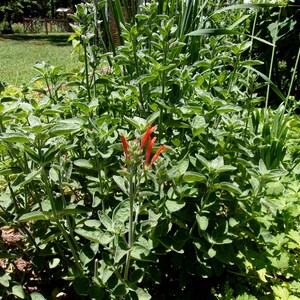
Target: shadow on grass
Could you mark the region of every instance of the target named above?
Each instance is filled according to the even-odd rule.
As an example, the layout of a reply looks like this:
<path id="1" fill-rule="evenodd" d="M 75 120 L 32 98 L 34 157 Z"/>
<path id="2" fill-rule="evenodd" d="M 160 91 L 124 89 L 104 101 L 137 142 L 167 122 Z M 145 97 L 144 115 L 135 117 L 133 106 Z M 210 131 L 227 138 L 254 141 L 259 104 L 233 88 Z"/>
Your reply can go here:
<path id="1" fill-rule="evenodd" d="M 51 34 L 4 34 L 0 35 L 0 39 L 13 40 L 23 42 L 21 41 L 27 42 L 29 41 L 38 43 L 42 42 L 46 42 L 55 46 L 68 46 L 72 45 L 68 42 L 67 43 L 69 36 L 70 38 L 71 33 L 65 33 L 53 34 L 49 33 Z"/>

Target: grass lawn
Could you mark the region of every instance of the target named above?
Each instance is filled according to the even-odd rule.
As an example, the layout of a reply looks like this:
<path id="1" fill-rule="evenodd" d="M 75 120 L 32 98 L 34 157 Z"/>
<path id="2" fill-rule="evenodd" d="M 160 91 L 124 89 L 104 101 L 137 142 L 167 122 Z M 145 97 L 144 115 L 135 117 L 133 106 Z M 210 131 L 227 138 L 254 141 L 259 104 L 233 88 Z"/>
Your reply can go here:
<path id="1" fill-rule="evenodd" d="M 19 85 L 23 83 L 28 83 L 36 74 L 33 67 L 37 62 L 46 61 L 55 66 L 61 66 L 64 71 L 69 71 L 78 66 L 78 61 L 76 57 L 72 58 L 70 55 L 73 49 L 69 41 L 67 42 L 69 34 L 65 33 L 60 33 L 58 34 L 20 34 L 0 35 L 0 81 L 7 83 L 5 84 Z"/>

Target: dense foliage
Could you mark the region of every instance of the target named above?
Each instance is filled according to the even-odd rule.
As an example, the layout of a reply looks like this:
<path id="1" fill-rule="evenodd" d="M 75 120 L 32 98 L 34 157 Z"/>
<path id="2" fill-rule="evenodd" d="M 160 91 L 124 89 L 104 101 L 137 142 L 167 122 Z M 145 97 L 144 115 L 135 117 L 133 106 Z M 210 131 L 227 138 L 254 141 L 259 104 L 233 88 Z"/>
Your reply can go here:
<path id="1" fill-rule="evenodd" d="M 59 67 L 42 62 L 35 66 L 38 75 L 33 82 L 21 88 L 8 87 L 0 92 L 1 175 L 0 218 L 2 229 L 14 227 L 21 232 L 23 238 L 10 247 L 4 241 L 0 242 L 0 256 L 8 266 L 1 271 L 0 286 L 4 297 L 48 299 L 65 295 L 79 299 L 195 299 L 201 295 L 202 299 L 300 299 L 299 251 L 300 247 L 299 158 L 299 141 L 300 122 L 295 112 L 297 101 L 293 87 L 298 75 L 294 71 L 288 74 L 288 95 L 273 83 L 271 76 L 260 71 L 264 62 L 260 60 L 258 48 L 275 49 L 276 40 L 252 33 L 252 28 L 263 9 L 269 8 L 276 14 L 280 8 L 275 4 L 266 5 L 240 4 L 225 6 L 223 1 L 174 1 L 147 2 L 134 17 L 122 20 L 121 2 L 115 1 L 114 17 L 120 21 L 120 47 L 110 44 L 111 52 L 102 51 L 106 44 L 98 28 L 99 12 L 103 12 L 105 1 L 79 4 L 72 18 L 76 23 L 71 41 L 83 67 L 78 73 L 62 73 Z M 16 260 L 21 258 L 28 264 L 24 272 L 17 269 Z M 298 50 L 292 70 L 296 70 L 299 56 Z M 268 105 L 279 102 L 277 108 Z"/>
<path id="2" fill-rule="evenodd" d="M 54 17 L 56 10 L 60 7 L 70 8 L 73 9 L 75 5 L 81 2 L 80 0 L 38 0 L 40 1 L 32 0 L 1 0 L 0 7 L 0 22 L 4 21 L 11 22 L 17 22 L 21 21 L 23 17 L 30 17 L 28 16 L 37 17 Z"/>

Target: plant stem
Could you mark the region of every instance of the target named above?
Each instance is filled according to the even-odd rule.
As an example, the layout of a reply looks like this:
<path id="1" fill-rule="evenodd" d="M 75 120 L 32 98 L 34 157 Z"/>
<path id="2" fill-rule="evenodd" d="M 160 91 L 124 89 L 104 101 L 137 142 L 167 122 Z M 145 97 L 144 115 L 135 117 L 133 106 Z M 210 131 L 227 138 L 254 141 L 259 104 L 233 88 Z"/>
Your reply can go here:
<path id="1" fill-rule="evenodd" d="M 74 258 L 75 263 L 78 273 L 82 272 L 82 268 L 79 262 L 78 256 L 71 241 L 67 232 L 64 227 L 60 224 L 57 213 L 52 193 L 48 179 L 43 165 L 42 168 L 42 177 L 45 185 L 46 191 L 47 194 L 51 204 L 52 211 L 54 216 L 55 222 L 65 239 L 67 243 Z"/>
<path id="2" fill-rule="evenodd" d="M 87 90 L 88 100 L 89 104 L 91 102 L 90 87 L 89 80 L 88 67 L 87 50 L 86 41 L 83 41 L 84 55 L 85 71 L 86 88 Z"/>
<path id="3" fill-rule="evenodd" d="M 67 232 L 64 228 L 60 223 L 58 219 L 57 218 L 56 223 L 58 227 L 62 233 L 67 243 L 70 248 L 70 250 L 73 256 L 78 273 L 78 276 L 81 273 L 82 269 L 81 265 L 80 265 L 77 253 L 73 246 L 73 245 L 69 237 Z"/>
<path id="4" fill-rule="evenodd" d="M 129 266 L 130 268 L 131 253 L 132 247 L 134 243 L 134 230 L 135 230 L 133 222 L 133 208 L 134 196 L 133 177 L 135 175 L 131 175 L 129 181 L 129 199 L 130 203 L 129 220 L 129 226 L 128 239 L 128 243 L 129 249 L 127 253 L 125 269 L 124 274 L 124 279 L 125 281 L 128 280 Z"/>
<path id="5" fill-rule="evenodd" d="M 67 214 L 65 217 L 67 222 L 68 230 L 69 228 L 69 233 L 73 242 L 73 243 L 75 246 L 77 251 L 81 250 L 76 240 L 74 235 L 74 231 L 71 223 L 70 218 Z M 61 172 L 59 172 L 59 187 L 61 194 L 62 199 L 64 207 L 65 208 L 67 204 L 66 201 L 63 188 L 62 185 L 62 179 Z"/>
<path id="6" fill-rule="evenodd" d="M 286 102 L 285 106 L 287 110 L 287 108 L 288 104 L 293 84 L 296 73 L 297 68 L 298 66 L 300 55 L 300 46 L 298 49 L 298 52 L 294 68 L 291 80 L 289 87 L 288 93 L 286 98 Z"/>
<path id="7" fill-rule="evenodd" d="M 271 80 L 273 65 L 275 55 L 275 51 L 276 45 L 275 45 L 277 38 L 278 34 L 278 30 L 281 14 L 281 6 L 280 8 L 277 23 L 277 25 L 275 33 L 273 40 L 273 45 L 271 58 L 269 72 L 269 77 L 268 75 L 269 80 Z M 268 84 L 267 87 L 266 99 L 265 104 L 265 108 L 269 107 L 268 106 L 269 97 L 270 89 L 270 84 Z"/>

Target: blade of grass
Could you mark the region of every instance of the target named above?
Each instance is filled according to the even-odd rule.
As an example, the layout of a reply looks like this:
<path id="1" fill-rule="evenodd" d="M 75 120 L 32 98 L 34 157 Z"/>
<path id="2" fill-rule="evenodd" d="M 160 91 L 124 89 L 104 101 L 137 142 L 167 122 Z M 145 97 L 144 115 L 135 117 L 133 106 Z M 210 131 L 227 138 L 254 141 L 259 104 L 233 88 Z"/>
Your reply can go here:
<path id="1" fill-rule="evenodd" d="M 209 29 L 201 29 L 193 31 L 187 34 L 189 36 L 196 36 L 207 35 L 211 36 L 222 35 L 242 35 L 246 36 L 251 37 L 256 40 L 271 46 L 273 46 L 275 45 L 261 38 L 247 34 L 232 30 L 228 29 L 220 28 L 221 29 L 211 28 Z"/>

